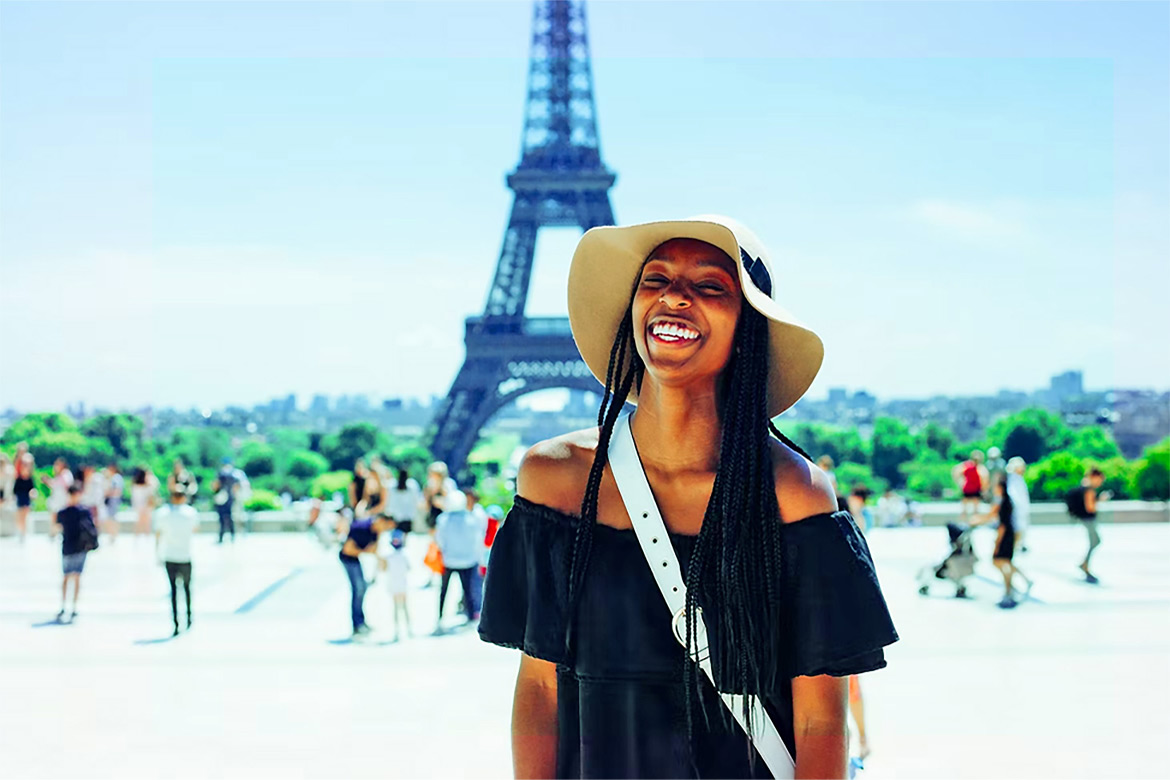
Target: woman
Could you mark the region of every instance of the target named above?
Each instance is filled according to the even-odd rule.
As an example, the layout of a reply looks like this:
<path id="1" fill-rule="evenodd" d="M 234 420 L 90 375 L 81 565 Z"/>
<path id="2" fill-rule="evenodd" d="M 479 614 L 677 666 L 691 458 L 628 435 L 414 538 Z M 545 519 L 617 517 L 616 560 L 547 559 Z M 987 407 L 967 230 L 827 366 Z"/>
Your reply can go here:
<path id="1" fill-rule="evenodd" d="M 362 518 L 378 517 L 383 511 L 388 497 L 383 485 L 386 473 L 385 466 L 379 458 L 375 457 L 370 460 L 370 465 L 363 482 L 363 492 L 355 509 L 355 517 Z"/>
<path id="2" fill-rule="evenodd" d="M 55 536 L 57 524 L 57 513 L 69 503 L 68 491 L 74 480 L 73 474 L 65 458 L 57 458 L 53 464 L 51 476 L 43 476 L 42 478 L 49 491 L 46 501 L 46 507 L 49 513 L 50 525 L 50 536 Z"/>
<path id="3" fill-rule="evenodd" d="M 398 468 L 396 484 L 389 489 L 385 513 L 394 521 L 396 529 L 408 534 L 412 531 L 413 519 L 417 511 L 421 496 L 421 489 L 417 482 L 409 476 L 406 468 Z"/>
<path id="4" fill-rule="evenodd" d="M 136 468 L 134 474 L 131 487 L 131 505 L 135 515 L 135 537 L 149 535 L 151 527 L 152 510 L 156 503 L 158 486 L 158 481 L 151 469 L 144 465 Z"/>
<path id="5" fill-rule="evenodd" d="M 1013 558 L 1016 541 L 1014 521 L 1014 503 L 1007 490 L 1006 477 L 1002 476 L 994 485 L 994 502 L 990 512 L 972 522 L 972 527 L 989 523 L 998 518 L 999 525 L 993 555 L 993 562 L 1003 576 L 1005 589 L 1003 597 L 997 606 L 1003 609 L 1010 609 L 1017 606 L 1012 586 L 1013 575 L 1019 575 L 1025 582 L 1027 586 L 1022 600 L 1026 600 L 1034 583 L 1013 563 Z"/>
<path id="6" fill-rule="evenodd" d="M 523 650 L 514 701 L 512 739 L 516 776 L 659 777 L 846 776 L 846 676 L 884 667 L 883 647 L 897 640 L 866 546 L 848 513 L 841 513 L 828 478 L 769 423 L 807 391 L 823 359 L 822 342 L 771 299 L 773 280 L 763 245 L 746 228 L 721 216 L 587 231 L 574 255 L 569 282 L 569 324 L 585 362 L 605 385 L 598 428 L 562 436 L 529 449 L 518 474 L 516 504 L 495 539 L 480 629 L 482 639 Z M 657 579 L 669 571 L 672 548 L 686 604 L 671 616 L 671 590 Z M 754 698 L 722 699 L 690 656 L 706 659 L 721 692 L 763 694 L 764 715 L 751 704 Z M 644 519 L 660 511 L 665 538 L 644 534 Z M 632 500 L 628 477 L 638 478 L 637 460 L 649 486 Z M 626 400 L 639 404 L 628 422 L 621 414 Z M 775 726 L 750 743 L 738 720 L 754 733 Z M 645 549 L 663 550 L 652 571 Z"/>
<path id="7" fill-rule="evenodd" d="M 26 452 L 15 458 L 16 472 L 13 484 L 13 490 L 16 506 L 16 520 L 19 539 L 23 543 L 26 537 L 28 517 L 33 500 L 37 493 L 34 478 L 35 464 L 33 456 Z"/>
<path id="8" fill-rule="evenodd" d="M 423 505 L 428 529 L 433 532 L 439 515 L 443 512 L 448 496 L 458 489 L 456 482 L 450 477 L 447 465 L 439 460 L 428 466 L 426 485 L 423 489 Z"/>

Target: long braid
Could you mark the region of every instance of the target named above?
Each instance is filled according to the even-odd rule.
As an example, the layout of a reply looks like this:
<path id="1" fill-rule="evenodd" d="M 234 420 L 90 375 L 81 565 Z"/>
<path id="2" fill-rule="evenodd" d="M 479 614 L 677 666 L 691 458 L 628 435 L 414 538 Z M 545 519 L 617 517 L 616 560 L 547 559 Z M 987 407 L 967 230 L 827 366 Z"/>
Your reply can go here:
<path id="1" fill-rule="evenodd" d="M 598 415 L 599 441 L 586 486 L 570 559 L 568 596 L 569 608 L 565 640 L 566 657 L 572 656 L 577 606 L 591 553 L 594 528 L 596 524 L 599 492 L 605 466 L 608 461 L 608 449 L 613 429 L 635 381 L 641 377 L 644 366 L 636 353 L 631 350 L 632 303 L 620 323 L 610 355 L 604 392 Z"/>

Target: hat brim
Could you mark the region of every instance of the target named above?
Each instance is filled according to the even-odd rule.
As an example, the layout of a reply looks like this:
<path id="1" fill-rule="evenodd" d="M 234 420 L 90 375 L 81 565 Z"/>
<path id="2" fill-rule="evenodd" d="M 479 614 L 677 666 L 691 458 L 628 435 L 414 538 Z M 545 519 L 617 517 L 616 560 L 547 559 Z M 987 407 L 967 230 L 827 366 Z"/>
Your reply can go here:
<path id="1" fill-rule="evenodd" d="M 568 314 L 573 336 L 583 359 L 595 377 L 604 385 L 614 338 L 628 306 L 643 265 L 652 250 L 666 241 L 677 238 L 689 238 L 703 241 L 721 249 L 736 262 L 745 300 L 769 320 L 768 391 L 768 414 L 775 418 L 802 397 L 814 380 L 823 362 L 824 350 L 822 340 L 787 310 L 755 286 L 741 260 L 740 244 L 731 228 L 717 222 L 699 219 L 654 222 L 622 227 L 609 226 L 590 229 L 582 237 L 573 256 L 568 279 Z M 636 388 L 631 390 L 629 401 L 637 402 Z"/>

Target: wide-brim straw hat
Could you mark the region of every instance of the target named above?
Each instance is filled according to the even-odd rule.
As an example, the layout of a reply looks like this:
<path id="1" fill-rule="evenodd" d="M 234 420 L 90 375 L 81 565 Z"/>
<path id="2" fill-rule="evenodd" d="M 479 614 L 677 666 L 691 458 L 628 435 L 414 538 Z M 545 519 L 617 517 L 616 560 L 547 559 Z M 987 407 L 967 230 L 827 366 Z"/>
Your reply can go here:
<path id="1" fill-rule="evenodd" d="M 704 215 L 681 220 L 661 221 L 621 227 L 613 226 L 591 228 L 581 237 L 571 262 L 568 284 L 568 314 L 573 336 L 581 355 L 594 376 L 604 384 L 614 339 L 645 261 L 656 247 L 671 239 L 686 238 L 700 240 L 721 249 L 736 262 L 745 301 L 769 320 L 768 377 L 768 412 L 773 418 L 794 405 L 812 384 L 823 362 L 824 350 L 820 337 L 775 300 L 780 288 L 767 249 L 750 229 L 733 219 L 718 215 Z M 628 399 L 636 403 L 636 387 Z"/>

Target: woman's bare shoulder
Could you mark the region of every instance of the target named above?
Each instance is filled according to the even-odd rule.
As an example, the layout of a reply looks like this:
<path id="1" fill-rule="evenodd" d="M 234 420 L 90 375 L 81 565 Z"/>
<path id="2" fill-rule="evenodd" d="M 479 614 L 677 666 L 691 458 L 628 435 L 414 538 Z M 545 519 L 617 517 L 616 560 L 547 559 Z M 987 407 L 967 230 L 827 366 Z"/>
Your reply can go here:
<path id="1" fill-rule="evenodd" d="M 836 511 L 838 507 L 835 491 L 831 480 L 824 471 L 781 441 L 771 440 L 771 451 L 775 481 L 775 489 L 782 522 L 791 523 L 816 515 Z"/>
<path id="2" fill-rule="evenodd" d="M 598 428 L 592 428 L 564 434 L 535 444 L 526 453 L 520 465 L 517 477 L 517 494 L 533 502 L 544 505 L 565 513 L 575 515 L 579 513 L 589 473 L 599 440 Z"/>

